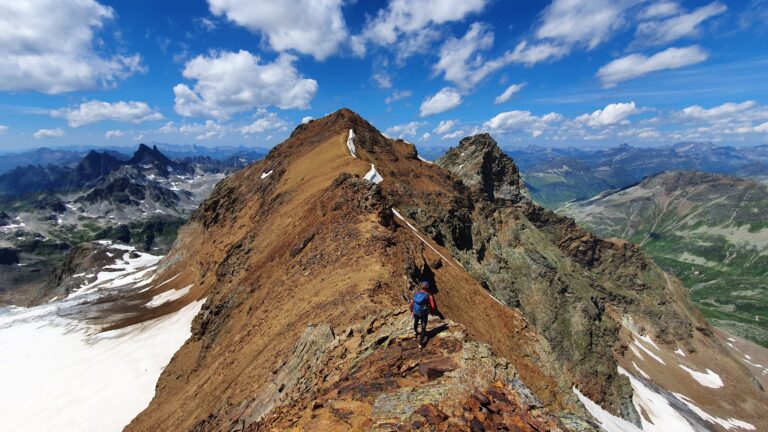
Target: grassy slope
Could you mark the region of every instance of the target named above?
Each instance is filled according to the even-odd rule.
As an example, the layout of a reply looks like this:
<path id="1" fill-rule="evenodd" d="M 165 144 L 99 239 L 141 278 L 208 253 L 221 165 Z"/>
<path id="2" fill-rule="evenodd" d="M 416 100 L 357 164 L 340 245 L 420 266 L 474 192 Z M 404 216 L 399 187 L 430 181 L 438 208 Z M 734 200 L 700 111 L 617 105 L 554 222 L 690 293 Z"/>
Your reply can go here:
<path id="1" fill-rule="evenodd" d="M 732 333 L 750 339 L 768 348 L 768 243 L 762 243 L 766 236 L 766 222 L 762 216 L 768 208 L 767 193 L 752 183 L 718 176 L 703 184 L 689 185 L 682 184 L 673 189 L 662 190 L 664 177 L 650 184 L 645 184 L 583 205 L 570 205 L 563 208 L 563 212 L 575 218 L 581 224 L 601 235 L 622 237 L 641 245 L 661 267 L 679 277 L 691 291 L 691 298 L 712 323 Z"/>

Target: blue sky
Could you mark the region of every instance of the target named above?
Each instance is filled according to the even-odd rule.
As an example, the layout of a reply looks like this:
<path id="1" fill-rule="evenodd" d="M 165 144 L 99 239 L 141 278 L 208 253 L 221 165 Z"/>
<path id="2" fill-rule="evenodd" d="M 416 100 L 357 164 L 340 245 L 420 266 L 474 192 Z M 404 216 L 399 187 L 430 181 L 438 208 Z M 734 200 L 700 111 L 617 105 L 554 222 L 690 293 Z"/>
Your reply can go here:
<path id="1" fill-rule="evenodd" d="M 357 111 L 388 135 L 401 137 L 422 147 L 448 147 L 467 134 L 489 131 L 506 147 L 537 145 L 595 147 L 628 143 L 643 147 L 692 140 L 737 145 L 768 143 L 768 0 L 731 1 L 603 0 L 508 1 L 500 0 L 345 1 L 337 0 L 176 0 L 170 1 L 0 0 L 0 150 L 66 145 L 133 146 L 140 142 L 157 142 L 270 147 L 282 141 L 302 119 L 322 116 L 344 106 Z"/>

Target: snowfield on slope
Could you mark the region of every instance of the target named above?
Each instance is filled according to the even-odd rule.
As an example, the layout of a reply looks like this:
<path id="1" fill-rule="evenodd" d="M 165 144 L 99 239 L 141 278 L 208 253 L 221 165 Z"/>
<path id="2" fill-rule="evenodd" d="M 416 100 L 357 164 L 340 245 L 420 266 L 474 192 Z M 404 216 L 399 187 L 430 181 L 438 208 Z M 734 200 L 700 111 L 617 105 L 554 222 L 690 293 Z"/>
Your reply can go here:
<path id="1" fill-rule="evenodd" d="M 0 342 L 4 355 L 0 355 L 0 382 L 4 383 L 0 395 L 0 431 L 120 431 L 147 406 L 154 396 L 157 380 L 175 353 L 191 334 L 191 323 L 204 303 L 204 299 L 193 302 L 174 313 L 115 330 L 102 332 L 101 328 L 124 315 L 106 314 L 104 323 L 95 321 L 108 302 L 118 302 L 153 279 L 157 261 L 162 258 L 141 253 L 136 259 L 117 258 L 125 268 L 97 278 L 69 298 L 30 308 L 0 308 Z M 147 305 L 152 307 L 177 299 L 188 293 L 189 287 L 157 294 Z M 133 248 L 111 245 L 129 254 Z"/>
<path id="2" fill-rule="evenodd" d="M 642 429 L 631 423 L 610 413 L 584 395 L 574 386 L 573 391 L 587 410 L 606 432 L 695 432 L 701 429 L 692 424 L 688 419 L 692 417 L 705 422 L 716 424 L 728 430 L 756 430 L 755 425 L 736 419 L 724 419 L 711 415 L 694 404 L 690 399 L 683 395 L 673 393 L 673 398 L 668 397 L 648 387 L 639 379 L 619 366 L 618 371 L 629 379 L 634 392 L 633 401 L 636 409 L 641 417 Z M 683 403 L 682 410 L 679 402 Z M 691 412 L 686 412 L 686 408 Z"/>
<path id="3" fill-rule="evenodd" d="M 105 267 L 96 275 L 96 279 L 89 283 L 84 284 L 77 290 L 71 293 L 68 297 L 69 299 L 91 293 L 104 288 L 113 288 L 147 281 L 156 268 L 156 264 L 163 257 L 145 253 L 137 252 L 134 247 L 116 244 L 109 241 L 99 241 L 97 242 L 112 248 L 124 251 L 122 257 L 113 264 Z M 132 253 L 136 258 L 131 258 Z"/>

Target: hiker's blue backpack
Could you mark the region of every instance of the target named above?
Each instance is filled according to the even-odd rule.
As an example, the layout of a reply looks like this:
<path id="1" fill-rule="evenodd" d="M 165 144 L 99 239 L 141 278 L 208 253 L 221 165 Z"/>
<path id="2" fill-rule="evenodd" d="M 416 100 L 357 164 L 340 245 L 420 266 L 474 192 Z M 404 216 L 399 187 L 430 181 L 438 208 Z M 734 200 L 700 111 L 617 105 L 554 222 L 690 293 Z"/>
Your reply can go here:
<path id="1" fill-rule="evenodd" d="M 429 310 L 429 295 L 423 291 L 419 291 L 414 295 L 413 300 L 413 314 L 419 316 L 428 314 Z"/>

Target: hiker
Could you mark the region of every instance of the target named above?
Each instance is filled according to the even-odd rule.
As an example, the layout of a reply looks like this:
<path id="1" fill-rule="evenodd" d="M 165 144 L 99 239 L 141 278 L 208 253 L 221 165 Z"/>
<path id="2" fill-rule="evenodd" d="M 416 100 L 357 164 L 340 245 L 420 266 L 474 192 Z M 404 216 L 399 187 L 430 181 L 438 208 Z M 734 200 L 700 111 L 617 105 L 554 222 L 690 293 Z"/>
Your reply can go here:
<path id="1" fill-rule="evenodd" d="M 429 282 L 424 280 L 421 284 L 421 289 L 415 293 L 409 305 L 409 309 L 413 315 L 414 321 L 414 331 L 419 340 L 419 348 L 423 349 L 425 345 L 427 336 L 426 329 L 429 313 L 437 313 L 437 306 L 434 298 L 432 294 L 428 292 L 429 288 Z M 419 332 L 419 322 L 421 325 L 421 332 Z"/>

